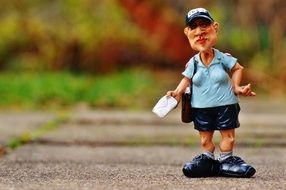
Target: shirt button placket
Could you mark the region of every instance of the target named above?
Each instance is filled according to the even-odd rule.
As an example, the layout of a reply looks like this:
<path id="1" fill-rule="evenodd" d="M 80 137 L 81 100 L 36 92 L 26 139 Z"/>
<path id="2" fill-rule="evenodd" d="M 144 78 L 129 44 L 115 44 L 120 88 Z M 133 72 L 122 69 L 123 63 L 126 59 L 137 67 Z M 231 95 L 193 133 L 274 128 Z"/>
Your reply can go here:
<path id="1" fill-rule="evenodd" d="M 209 77 L 209 69 L 207 68 L 205 68 L 205 72 L 208 77 Z"/>

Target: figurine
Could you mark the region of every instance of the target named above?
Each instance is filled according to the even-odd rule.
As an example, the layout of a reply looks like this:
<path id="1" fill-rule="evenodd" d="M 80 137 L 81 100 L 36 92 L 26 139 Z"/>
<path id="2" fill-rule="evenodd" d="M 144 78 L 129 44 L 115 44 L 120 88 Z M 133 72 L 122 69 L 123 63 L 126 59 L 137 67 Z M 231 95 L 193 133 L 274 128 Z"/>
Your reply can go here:
<path id="1" fill-rule="evenodd" d="M 184 32 L 189 41 L 191 48 L 198 52 L 189 60 L 183 73 L 183 78 L 178 85 L 176 89 L 172 91 L 168 91 L 166 95 L 174 97 L 178 102 L 186 88 L 192 85 L 193 91 L 191 102 L 193 113 L 194 128 L 199 131 L 201 145 L 203 150 L 202 154 L 197 156 L 191 161 L 186 163 L 183 168 L 184 175 L 188 177 L 204 177 L 215 176 L 238 177 L 250 177 L 254 175 L 256 171 L 253 167 L 246 163 L 239 157 L 232 155 L 235 141 L 235 129 L 240 126 L 238 116 L 240 109 L 238 102 L 238 96 L 254 96 L 257 94 L 252 91 L 250 84 L 244 86 L 240 86 L 243 68 L 234 57 L 229 54 L 224 53 L 214 48 L 217 41 L 219 28 L 219 23 L 214 20 L 209 12 L 203 8 L 196 8 L 189 11 L 186 16 L 186 25 Z M 215 145 L 213 142 L 213 135 L 216 130 L 220 132 L 221 136 L 221 140 L 219 145 L 220 155 L 218 159 L 215 159 L 214 150 L 215 152 Z M 196 68 L 196 73 L 194 74 L 194 68 Z"/>

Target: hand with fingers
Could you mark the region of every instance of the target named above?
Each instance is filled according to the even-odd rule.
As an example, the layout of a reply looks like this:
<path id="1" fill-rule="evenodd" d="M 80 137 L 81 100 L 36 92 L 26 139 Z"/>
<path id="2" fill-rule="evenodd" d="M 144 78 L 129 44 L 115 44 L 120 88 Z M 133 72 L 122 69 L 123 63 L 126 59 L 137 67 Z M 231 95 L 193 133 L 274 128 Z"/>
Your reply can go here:
<path id="1" fill-rule="evenodd" d="M 175 92 L 177 91 L 168 91 L 166 94 L 166 96 L 170 96 L 174 97 L 177 101 L 178 102 L 180 102 L 182 95 L 183 94 L 177 93 Z"/>
<path id="2" fill-rule="evenodd" d="M 236 95 L 249 96 L 256 96 L 256 93 L 252 91 L 251 86 L 251 84 L 249 84 L 245 86 L 239 86 L 235 87 L 235 88 L 234 90 Z"/>

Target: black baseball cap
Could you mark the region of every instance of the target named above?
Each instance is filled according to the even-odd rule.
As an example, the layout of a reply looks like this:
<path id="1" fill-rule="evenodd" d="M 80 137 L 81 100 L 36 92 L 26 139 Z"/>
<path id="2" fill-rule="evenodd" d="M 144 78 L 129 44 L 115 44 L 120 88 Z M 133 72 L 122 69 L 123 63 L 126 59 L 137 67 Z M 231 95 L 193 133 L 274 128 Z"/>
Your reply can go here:
<path id="1" fill-rule="evenodd" d="M 197 8 L 190 10 L 187 14 L 185 19 L 186 25 L 187 26 L 189 26 L 193 20 L 194 21 L 197 18 L 204 18 L 210 21 L 211 22 L 213 22 L 214 21 L 212 17 L 208 11 L 206 9 L 202 8 Z"/>

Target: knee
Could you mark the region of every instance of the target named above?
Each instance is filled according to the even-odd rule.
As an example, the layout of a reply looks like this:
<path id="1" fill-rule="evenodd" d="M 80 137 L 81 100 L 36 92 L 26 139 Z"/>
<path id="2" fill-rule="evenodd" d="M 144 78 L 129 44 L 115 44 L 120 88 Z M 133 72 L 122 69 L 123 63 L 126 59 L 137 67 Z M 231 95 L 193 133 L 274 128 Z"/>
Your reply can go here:
<path id="1" fill-rule="evenodd" d="M 202 147 L 206 147 L 213 146 L 213 143 L 211 139 L 206 137 L 202 137 L 201 139 L 201 143 Z"/>
<path id="2" fill-rule="evenodd" d="M 226 136 L 228 137 L 223 137 L 222 141 L 225 143 L 230 144 L 234 144 L 235 142 L 235 137 L 231 136 Z"/>
<path id="3" fill-rule="evenodd" d="M 231 130 L 224 130 L 219 132 L 221 132 L 222 142 L 227 143 L 231 143 L 232 145 L 235 141 L 235 130 L 233 129 L 229 129 Z"/>

